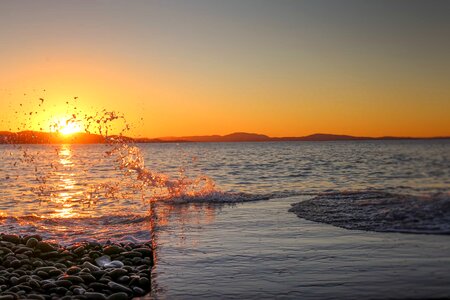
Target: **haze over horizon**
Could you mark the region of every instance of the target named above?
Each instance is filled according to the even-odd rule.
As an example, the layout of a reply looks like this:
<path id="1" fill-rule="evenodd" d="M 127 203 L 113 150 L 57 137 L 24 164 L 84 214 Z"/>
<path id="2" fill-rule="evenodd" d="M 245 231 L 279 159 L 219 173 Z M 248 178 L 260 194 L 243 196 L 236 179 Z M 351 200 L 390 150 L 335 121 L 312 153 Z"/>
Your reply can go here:
<path id="1" fill-rule="evenodd" d="M 129 135 L 141 137 L 186 136 L 253 132 L 275 137 L 298 136 L 320 133 L 375 137 L 384 136 L 404 136 L 425 137 L 450 135 L 450 18 L 450 1 L 323 1 L 260 0 L 238 1 L 131 1 L 5 0 L 0 3 L 0 65 L 0 109 L 2 116 L 0 131 L 19 128 L 46 131 L 49 120 L 70 114 L 66 102 L 89 115 L 102 108 L 122 112 L 134 127 Z M 31 123 L 14 113 L 18 110 L 35 111 L 40 98 L 45 99 L 45 112 L 39 111 Z"/>

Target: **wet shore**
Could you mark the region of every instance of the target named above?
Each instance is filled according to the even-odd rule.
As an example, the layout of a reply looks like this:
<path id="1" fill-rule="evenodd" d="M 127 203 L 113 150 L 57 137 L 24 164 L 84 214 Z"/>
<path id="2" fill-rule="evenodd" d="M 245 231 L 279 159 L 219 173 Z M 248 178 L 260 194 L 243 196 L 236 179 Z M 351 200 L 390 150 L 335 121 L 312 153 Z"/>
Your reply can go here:
<path id="1" fill-rule="evenodd" d="M 210 205 L 197 206 L 189 205 L 165 208 L 163 204 L 158 206 L 158 216 L 166 212 L 165 222 L 154 232 L 155 254 L 158 260 L 152 270 L 152 290 L 157 298 L 168 299 L 328 299 L 450 299 L 450 235 L 426 235 L 349 230 L 326 224 L 305 220 L 288 211 L 292 203 L 308 200 L 311 196 L 296 196 L 287 198 L 244 203 L 231 206 L 216 207 L 213 215 Z"/>
<path id="2" fill-rule="evenodd" d="M 61 245 L 43 241 L 39 235 L 21 236 L 9 234 L 0 234 L 0 300 L 7 299 L 64 299 L 123 300 L 143 296 L 149 293 L 151 288 L 150 279 L 150 271 L 153 264 L 153 253 L 150 243 L 135 244 L 131 243 L 108 243 L 87 242 L 77 243 L 66 247 Z"/>

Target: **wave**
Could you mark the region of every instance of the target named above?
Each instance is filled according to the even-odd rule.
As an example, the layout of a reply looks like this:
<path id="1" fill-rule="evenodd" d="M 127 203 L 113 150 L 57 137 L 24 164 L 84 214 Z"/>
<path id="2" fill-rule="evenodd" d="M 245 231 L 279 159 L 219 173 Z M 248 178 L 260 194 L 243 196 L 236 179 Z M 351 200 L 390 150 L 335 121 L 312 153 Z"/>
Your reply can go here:
<path id="1" fill-rule="evenodd" d="M 69 244 L 84 241 L 104 241 L 144 243 L 150 240 L 151 232 L 150 227 L 151 217 L 147 215 L 128 214 L 130 215 L 110 215 L 98 217 L 53 218 L 46 218 L 33 215 L 23 216 L 4 216 L 0 217 L 0 231 L 3 233 L 26 235 L 33 234 L 38 234 L 46 239 L 60 243 L 65 243 Z"/>
<path id="2" fill-rule="evenodd" d="M 434 234 L 450 234 L 450 194 L 446 193 L 424 196 L 419 196 L 373 191 L 360 191 L 356 192 L 342 192 L 321 194 L 311 199 L 292 204 L 290 211 L 302 218 L 313 221 L 325 223 L 344 228 L 371 231 Z"/>
<path id="3" fill-rule="evenodd" d="M 167 202 L 175 204 L 198 203 L 228 204 L 256 201 L 285 198 L 301 195 L 305 195 L 305 193 L 298 192 L 294 191 L 282 191 L 270 193 L 254 193 L 256 194 L 241 192 L 226 192 L 216 190 L 200 195 L 192 195 L 174 196 L 164 199 L 164 202 Z M 312 193 L 306 193 L 309 195 Z"/>

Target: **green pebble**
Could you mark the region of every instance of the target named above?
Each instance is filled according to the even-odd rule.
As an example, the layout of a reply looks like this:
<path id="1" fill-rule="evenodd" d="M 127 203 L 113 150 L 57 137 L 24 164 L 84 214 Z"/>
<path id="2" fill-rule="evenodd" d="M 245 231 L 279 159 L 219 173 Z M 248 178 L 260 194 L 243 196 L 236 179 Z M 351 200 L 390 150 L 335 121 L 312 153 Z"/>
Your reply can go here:
<path id="1" fill-rule="evenodd" d="M 28 239 L 26 243 L 26 246 L 30 248 L 35 248 L 37 245 L 39 241 L 36 238 L 32 237 Z"/>

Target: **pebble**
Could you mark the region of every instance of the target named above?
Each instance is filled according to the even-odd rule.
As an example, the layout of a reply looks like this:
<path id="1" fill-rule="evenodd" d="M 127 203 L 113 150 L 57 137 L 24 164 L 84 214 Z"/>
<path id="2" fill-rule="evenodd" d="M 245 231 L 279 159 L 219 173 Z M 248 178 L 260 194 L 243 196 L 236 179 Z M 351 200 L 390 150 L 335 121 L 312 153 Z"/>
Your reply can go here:
<path id="1" fill-rule="evenodd" d="M 150 286 L 150 282 L 148 278 L 144 277 L 141 277 L 139 280 L 139 284 L 140 286 L 146 288 L 144 287 Z"/>
<path id="2" fill-rule="evenodd" d="M 74 288 L 73 290 L 73 294 L 76 295 L 82 295 L 87 292 L 86 291 L 84 288 L 78 287 L 80 288 Z"/>
<path id="3" fill-rule="evenodd" d="M 71 286 L 72 286 L 72 282 L 68 280 L 57 280 L 56 282 L 55 280 L 55 285 L 62 287 L 67 287 L 67 288 Z"/>
<path id="4" fill-rule="evenodd" d="M 40 250 L 40 251 L 45 253 L 46 252 L 54 251 L 56 250 L 53 246 L 46 242 L 40 241 L 36 244 L 36 248 Z"/>
<path id="5" fill-rule="evenodd" d="M 147 248 L 137 248 L 133 250 L 133 251 L 141 253 L 144 257 L 151 257 L 153 252 L 152 251 L 151 249 Z"/>
<path id="6" fill-rule="evenodd" d="M 67 275 L 63 277 L 61 277 L 65 280 L 67 280 L 71 282 L 76 284 L 77 283 L 84 283 L 84 281 L 81 277 L 73 275 Z"/>
<path id="7" fill-rule="evenodd" d="M 9 235 L 4 235 L 2 236 L 2 240 L 16 244 L 19 244 L 21 242 L 21 238 L 20 237 L 16 235 L 12 235 L 8 234 Z"/>
<path id="8" fill-rule="evenodd" d="M 28 239 L 26 243 L 26 246 L 30 248 L 35 248 L 37 245 L 39 241 L 36 238 L 32 237 Z"/>
<path id="9" fill-rule="evenodd" d="M 95 260 L 96 264 L 100 267 L 103 267 L 107 264 L 111 263 L 111 259 L 110 256 L 106 255 L 99 257 L 96 259 Z"/>
<path id="10" fill-rule="evenodd" d="M 88 269 L 92 272 L 96 271 L 100 271 L 101 269 L 98 267 L 89 262 L 85 261 L 82 266 L 83 268 L 87 268 Z"/>
<path id="11" fill-rule="evenodd" d="M 142 257 L 142 253 L 134 251 L 129 251 L 125 252 L 122 252 L 121 255 L 127 257 L 127 258 Z"/>
<path id="12" fill-rule="evenodd" d="M 106 299 L 109 300 L 125 300 L 129 299 L 128 294 L 124 292 L 120 292 L 112 294 Z"/>
<path id="13" fill-rule="evenodd" d="M 109 281 L 111 282 L 108 282 L 108 286 L 114 291 L 124 292 L 127 293 L 132 294 L 132 290 L 129 288 L 123 285 L 117 283 L 113 281 Z"/>
<path id="14" fill-rule="evenodd" d="M 128 283 L 130 281 L 130 277 L 125 275 L 126 276 L 122 276 L 117 279 L 118 282 L 124 284 Z"/>
<path id="15" fill-rule="evenodd" d="M 107 255 L 119 254 L 125 251 L 123 248 L 115 245 L 110 245 L 112 246 L 108 246 L 103 249 L 103 253 Z"/>
<path id="16" fill-rule="evenodd" d="M 93 275 L 84 273 L 83 273 L 79 275 L 85 282 L 94 282 L 96 279 Z"/>
<path id="17" fill-rule="evenodd" d="M 142 288 L 138 287 L 133 287 L 132 289 L 135 294 L 135 295 L 139 296 L 143 296 L 145 293 L 145 292 Z"/>
<path id="18" fill-rule="evenodd" d="M 124 267 L 124 263 L 120 262 L 122 261 L 115 260 L 113 261 L 111 261 L 111 262 L 104 265 L 105 268 L 120 268 Z"/>
<path id="19" fill-rule="evenodd" d="M 106 298 L 106 296 L 104 294 L 96 292 L 88 292 L 84 293 L 84 295 L 87 299 L 92 300 L 105 300 Z"/>
<path id="20" fill-rule="evenodd" d="M 114 269 L 108 273 L 112 278 L 117 278 L 128 274 L 128 271 L 125 270 L 120 268 L 116 268 L 118 269 Z"/>
<path id="21" fill-rule="evenodd" d="M 67 274 L 71 275 L 79 273 L 81 270 L 81 268 L 75 266 L 71 266 L 73 267 L 68 268 L 66 272 Z"/>

